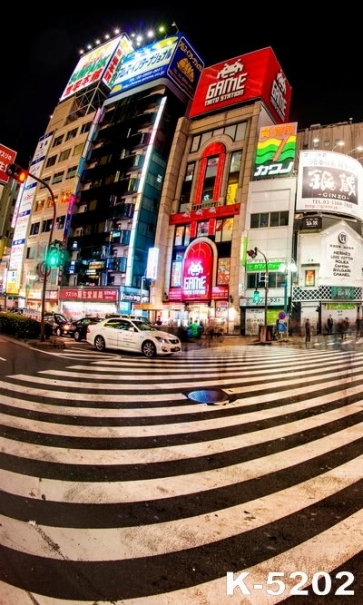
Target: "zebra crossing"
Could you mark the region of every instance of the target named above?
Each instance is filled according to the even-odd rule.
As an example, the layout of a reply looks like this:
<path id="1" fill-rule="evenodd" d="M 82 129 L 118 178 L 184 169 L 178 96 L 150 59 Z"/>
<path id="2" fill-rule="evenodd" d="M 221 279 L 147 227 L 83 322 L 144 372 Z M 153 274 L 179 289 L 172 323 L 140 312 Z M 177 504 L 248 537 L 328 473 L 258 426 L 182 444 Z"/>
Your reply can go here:
<path id="1" fill-rule="evenodd" d="M 0 386 L 1 447 L 0 458 L 0 605 L 90 605 L 111 603 L 117 605 L 230 605 L 289 603 L 311 603 L 356 604 L 363 602 L 362 554 L 363 534 L 363 426 L 362 387 L 363 352 L 327 351 L 266 347 L 227 347 L 189 351 L 168 359 L 152 359 L 77 351 L 57 368 L 7 375 Z M 219 389 L 227 395 L 219 404 L 198 404 L 188 396 L 194 389 Z"/>

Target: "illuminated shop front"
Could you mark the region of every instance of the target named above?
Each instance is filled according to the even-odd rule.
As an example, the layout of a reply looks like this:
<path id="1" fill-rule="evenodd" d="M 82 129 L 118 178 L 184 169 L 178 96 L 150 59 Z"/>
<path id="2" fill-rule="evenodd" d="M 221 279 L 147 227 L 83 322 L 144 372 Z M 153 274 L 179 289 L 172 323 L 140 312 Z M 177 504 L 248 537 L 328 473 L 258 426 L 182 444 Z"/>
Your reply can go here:
<path id="1" fill-rule="evenodd" d="M 230 321 L 229 306 L 230 297 L 229 290 L 230 258 L 218 259 L 217 246 L 207 238 L 200 237 L 193 241 L 186 249 L 184 255 L 176 255 L 172 265 L 171 287 L 166 294 L 167 301 L 171 311 L 171 319 L 181 325 L 186 325 L 190 319 L 205 323 L 215 321 L 223 325 L 224 329 L 228 331 L 228 322 Z"/>

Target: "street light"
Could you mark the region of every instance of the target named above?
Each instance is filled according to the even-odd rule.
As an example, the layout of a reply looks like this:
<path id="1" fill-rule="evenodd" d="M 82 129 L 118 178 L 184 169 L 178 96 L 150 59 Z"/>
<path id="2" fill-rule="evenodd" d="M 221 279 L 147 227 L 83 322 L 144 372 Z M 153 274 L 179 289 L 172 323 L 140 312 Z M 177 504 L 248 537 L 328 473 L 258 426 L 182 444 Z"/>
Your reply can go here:
<path id="1" fill-rule="evenodd" d="M 297 272 L 297 267 L 295 261 L 292 259 L 290 263 L 282 264 L 280 267 L 281 272 L 285 272 L 284 293 L 284 310 L 286 314 L 289 311 L 288 306 L 288 279 L 290 275 L 290 305 L 291 303 L 291 299 L 292 283 L 291 274 Z"/>
<path id="2" fill-rule="evenodd" d="M 353 148 L 347 152 L 346 151 L 346 155 L 347 155 L 355 151 L 357 151 L 362 152 L 363 150 L 363 146 L 361 145 L 358 146 L 354 148 Z"/>
<path id="3" fill-rule="evenodd" d="M 262 255 L 264 259 L 265 263 L 265 298 L 264 319 L 264 326 L 267 327 L 267 319 L 268 297 L 268 287 L 269 279 L 268 266 L 267 259 L 264 253 L 256 247 L 255 248 L 247 251 L 247 253 L 250 257 L 254 259 L 257 255 L 258 253 Z"/>
<path id="4" fill-rule="evenodd" d="M 339 141 L 333 146 L 332 150 L 333 152 L 335 148 L 339 147 L 343 147 L 345 145 L 344 141 L 341 140 Z"/>
<path id="5" fill-rule="evenodd" d="M 53 218 L 49 235 L 48 244 L 45 253 L 42 294 L 41 301 L 41 311 L 40 340 L 42 343 L 45 339 L 45 327 L 44 323 L 46 290 L 47 279 L 50 274 L 50 270 L 47 263 L 48 255 L 53 235 L 54 227 L 56 219 L 56 206 L 54 194 L 48 183 L 44 180 L 27 171 L 16 164 L 7 165 L 6 174 L 11 177 L 19 183 L 23 183 L 27 177 L 31 178 L 42 184 L 48 190 L 52 200 Z"/>

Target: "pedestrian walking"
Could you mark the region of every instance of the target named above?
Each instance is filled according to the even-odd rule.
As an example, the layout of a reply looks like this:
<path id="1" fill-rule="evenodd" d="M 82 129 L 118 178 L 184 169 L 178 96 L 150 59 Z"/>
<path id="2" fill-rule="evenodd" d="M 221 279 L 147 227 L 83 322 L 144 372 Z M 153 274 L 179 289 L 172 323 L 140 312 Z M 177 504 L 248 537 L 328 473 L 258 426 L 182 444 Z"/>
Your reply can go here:
<path id="1" fill-rule="evenodd" d="M 343 339 L 346 339 L 348 335 L 349 333 L 350 335 L 350 324 L 349 319 L 350 318 L 346 317 L 343 322 Z"/>
<path id="2" fill-rule="evenodd" d="M 328 334 L 332 334 L 333 332 L 334 321 L 333 320 L 332 315 L 329 315 L 328 319 L 327 320 L 327 330 Z"/>
<path id="3" fill-rule="evenodd" d="M 311 338 L 311 326 L 309 318 L 308 317 L 305 321 L 305 343 L 310 342 Z"/>

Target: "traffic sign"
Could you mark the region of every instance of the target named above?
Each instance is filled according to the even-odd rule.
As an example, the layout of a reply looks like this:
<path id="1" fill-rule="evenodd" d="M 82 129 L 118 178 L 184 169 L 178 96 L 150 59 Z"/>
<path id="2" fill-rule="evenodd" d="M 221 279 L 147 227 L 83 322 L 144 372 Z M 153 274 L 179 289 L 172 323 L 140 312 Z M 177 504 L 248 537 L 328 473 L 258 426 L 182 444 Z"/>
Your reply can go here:
<path id="1" fill-rule="evenodd" d="M 37 272 L 39 277 L 44 278 L 46 275 L 48 278 L 51 272 L 51 269 L 47 268 L 47 266 L 45 262 L 40 262 L 37 266 Z"/>
<path id="2" fill-rule="evenodd" d="M 9 182 L 10 177 L 6 173 L 7 168 L 10 164 L 14 163 L 16 158 L 17 152 L 9 148 L 4 145 L 0 144 L 0 182 L 5 184 Z"/>

